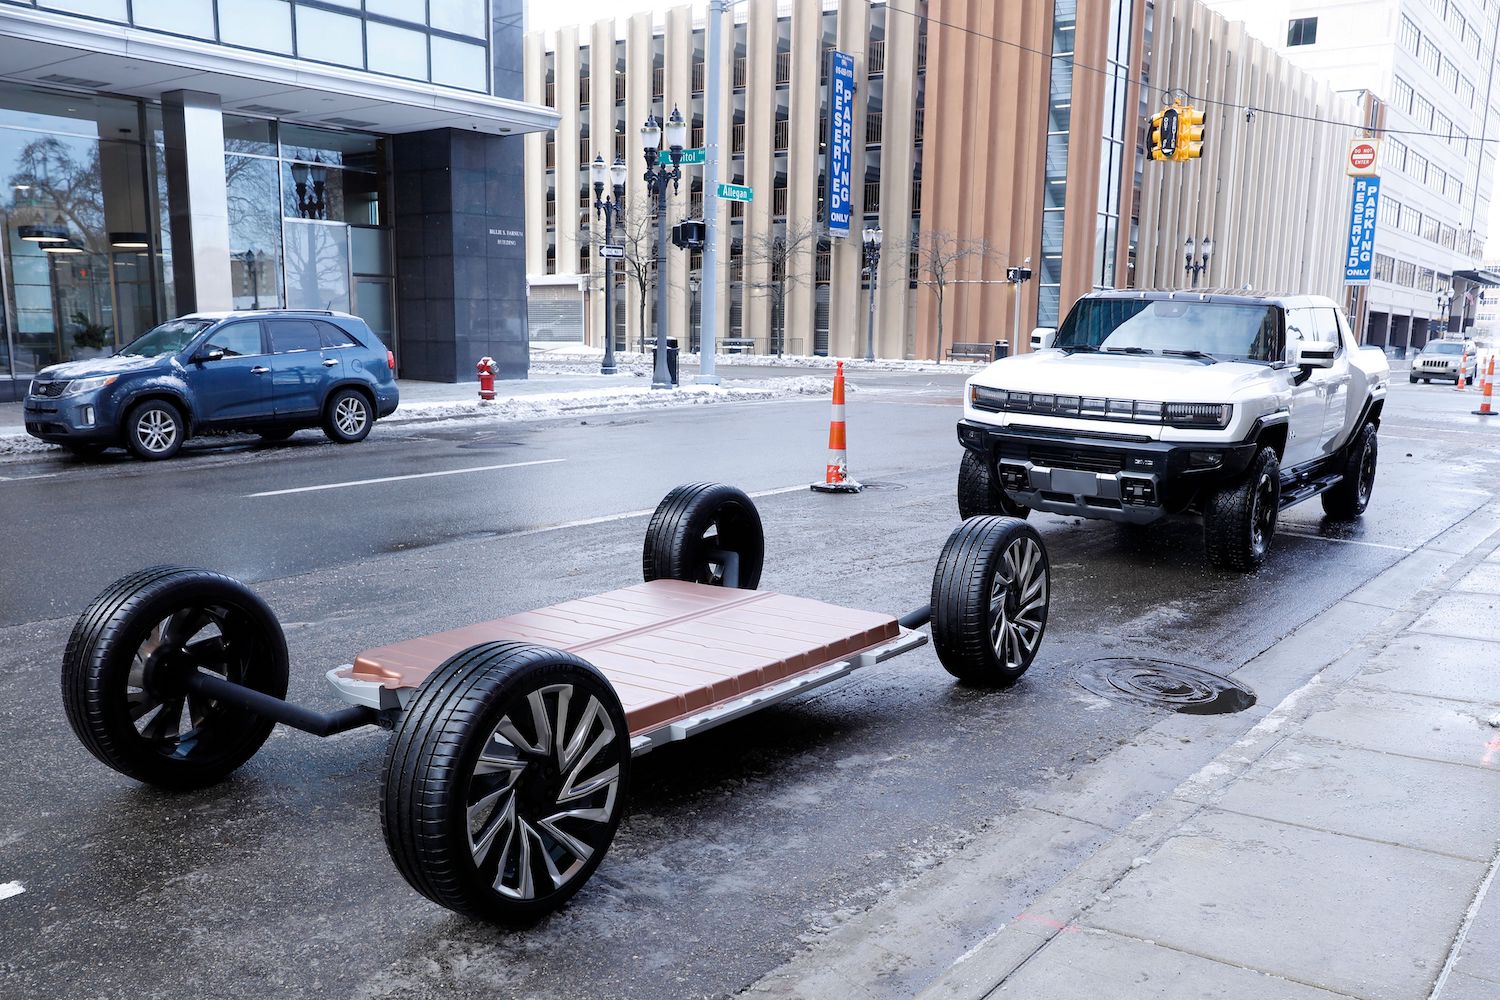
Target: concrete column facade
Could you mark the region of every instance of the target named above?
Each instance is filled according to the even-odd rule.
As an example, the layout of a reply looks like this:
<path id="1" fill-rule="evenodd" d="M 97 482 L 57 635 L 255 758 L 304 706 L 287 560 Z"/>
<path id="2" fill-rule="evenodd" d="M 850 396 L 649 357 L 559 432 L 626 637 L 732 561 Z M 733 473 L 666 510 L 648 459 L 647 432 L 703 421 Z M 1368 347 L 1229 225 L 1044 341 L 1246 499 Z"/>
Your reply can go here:
<path id="1" fill-rule="evenodd" d="M 692 146 L 692 114 L 693 106 L 691 82 L 693 43 L 692 10 L 687 6 L 676 6 L 666 12 L 665 35 L 665 92 L 661 107 L 663 124 L 675 106 L 689 122 L 688 147 Z M 675 338 L 681 350 L 686 351 L 689 345 L 691 295 L 688 283 L 690 272 L 690 252 L 669 245 L 667 262 L 669 338 Z M 689 216 L 691 186 L 695 177 L 701 177 L 701 165 L 681 166 L 682 176 L 679 187 L 669 193 L 667 223 L 669 227 Z"/>
<path id="2" fill-rule="evenodd" d="M 879 224 L 884 237 L 877 290 L 875 353 L 880 358 L 905 358 L 915 347 L 914 331 L 907 320 L 914 295 L 909 285 L 906 242 L 912 229 L 915 146 L 916 87 L 904 84 L 917 78 L 916 68 L 918 20 L 888 8 L 885 21 L 883 111 Z"/>
<path id="3" fill-rule="evenodd" d="M 616 103 L 615 98 L 616 37 L 614 19 L 603 19 L 591 25 L 589 31 L 589 157 L 587 166 L 591 167 L 595 156 L 601 156 L 607 166 L 615 160 Z M 599 253 L 599 244 L 606 238 L 605 219 L 590 207 L 587 214 L 591 238 L 587 306 L 589 314 L 586 326 L 589 344 L 603 349 L 607 322 L 604 306 L 605 264 Z M 604 198 L 612 197 L 610 185 L 606 178 Z M 590 179 L 590 198 L 592 203 L 593 191 Z"/>
<path id="4" fill-rule="evenodd" d="M 222 112 L 219 95 L 180 90 L 163 93 L 162 105 L 173 272 L 177 312 L 182 313 L 233 308 Z"/>
<path id="5" fill-rule="evenodd" d="M 524 136 L 524 165 L 527 181 L 525 188 L 526 271 L 530 275 L 546 274 L 546 199 L 545 132 L 533 132 Z M 544 103 L 544 91 L 546 38 L 541 32 L 526 34 L 524 42 L 524 100 L 539 104 Z"/>
<path id="6" fill-rule="evenodd" d="M 786 219 L 789 228 L 817 226 L 818 177 L 821 166 L 818 123 L 822 106 L 821 69 L 823 58 L 821 47 L 822 13 L 819 0 L 796 0 L 791 11 L 791 80 L 789 90 L 789 122 L 788 177 Z M 801 340 L 805 354 L 813 354 L 815 342 L 815 296 L 817 237 L 801 244 L 789 261 L 788 272 L 802 276 L 788 287 L 786 303 L 788 338 Z"/>
<path id="7" fill-rule="evenodd" d="M 555 52 L 554 90 L 557 110 L 561 119 L 555 131 L 555 148 L 556 274 L 576 274 L 580 272 L 581 262 L 579 251 L 579 174 L 580 166 L 579 143 L 579 44 L 577 27 L 570 26 L 558 30 Z"/>
<path id="8" fill-rule="evenodd" d="M 869 14 L 868 4 L 843 4 L 838 13 L 838 49 L 853 56 L 855 82 L 852 153 L 850 166 L 851 188 L 851 221 L 849 238 L 832 240 L 831 265 L 829 349 L 832 356 L 863 356 L 867 303 L 862 287 L 861 271 L 863 250 L 860 236 L 864 219 L 865 131 L 867 104 Z"/>
<path id="9" fill-rule="evenodd" d="M 645 164 L 639 130 L 647 117 L 660 111 L 653 96 L 654 42 L 652 14 L 639 12 L 629 18 L 626 25 L 626 60 L 627 70 L 625 132 L 625 161 L 627 165 L 626 230 L 627 253 L 640 252 L 647 257 L 654 252 L 654 202 L 644 180 Z M 628 309 L 626 321 L 628 348 L 636 351 L 642 342 L 642 293 L 635 280 L 629 277 L 625 282 L 624 307 Z M 648 288 L 644 305 L 645 326 L 644 335 L 648 345 L 654 334 L 654 300 L 653 285 Z"/>
<path id="10" fill-rule="evenodd" d="M 760 353 L 772 352 L 772 303 L 763 287 L 771 281 L 771 269 L 764 259 L 764 243 L 772 234 L 772 186 L 774 166 L 775 68 L 777 45 L 776 0 L 750 0 L 748 7 L 746 71 L 747 87 L 745 152 L 746 182 L 754 191 L 754 200 L 746 206 L 744 217 L 744 336 L 754 338 Z"/>

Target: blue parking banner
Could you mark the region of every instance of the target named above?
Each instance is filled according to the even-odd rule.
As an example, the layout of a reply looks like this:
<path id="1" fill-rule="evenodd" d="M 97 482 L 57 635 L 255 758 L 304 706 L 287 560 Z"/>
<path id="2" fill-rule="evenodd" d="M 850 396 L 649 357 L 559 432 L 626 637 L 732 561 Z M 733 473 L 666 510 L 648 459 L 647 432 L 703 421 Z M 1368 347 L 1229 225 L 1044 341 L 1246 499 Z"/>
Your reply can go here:
<path id="1" fill-rule="evenodd" d="M 831 237 L 849 237 L 851 221 L 851 179 L 854 73 L 853 56 L 835 50 L 832 54 L 830 109 L 827 143 L 829 154 L 826 200 L 828 227 Z"/>
<path id="2" fill-rule="evenodd" d="M 1345 267 L 1345 284 L 1368 284 L 1371 280 L 1373 256 L 1373 247 L 1378 211 L 1380 180 L 1378 176 L 1354 178 L 1350 223 L 1348 229 L 1348 245 Z"/>

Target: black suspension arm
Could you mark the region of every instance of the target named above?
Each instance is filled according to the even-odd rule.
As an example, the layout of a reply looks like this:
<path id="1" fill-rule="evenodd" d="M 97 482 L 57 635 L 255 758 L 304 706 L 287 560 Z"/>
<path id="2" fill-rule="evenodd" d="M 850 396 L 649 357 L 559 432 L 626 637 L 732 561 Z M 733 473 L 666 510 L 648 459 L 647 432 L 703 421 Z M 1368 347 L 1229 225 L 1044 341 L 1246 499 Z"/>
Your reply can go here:
<path id="1" fill-rule="evenodd" d="M 260 716 L 320 737 L 325 737 L 377 723 L 378 711 L 367 706 L 351 706 L 329 714 L 317 712 L 229 681 L 217 675 L 196 671 L 187 678 L 186 685 L 190 692 L 243 707 Z"/>
<path id="2" fill-rule="evenodd" d="M 903 628 L 916 629 L 928 624 L 931 619 L 931 606 L 927 605 L 916 609 L 900 617 L 898 621 Z"/>

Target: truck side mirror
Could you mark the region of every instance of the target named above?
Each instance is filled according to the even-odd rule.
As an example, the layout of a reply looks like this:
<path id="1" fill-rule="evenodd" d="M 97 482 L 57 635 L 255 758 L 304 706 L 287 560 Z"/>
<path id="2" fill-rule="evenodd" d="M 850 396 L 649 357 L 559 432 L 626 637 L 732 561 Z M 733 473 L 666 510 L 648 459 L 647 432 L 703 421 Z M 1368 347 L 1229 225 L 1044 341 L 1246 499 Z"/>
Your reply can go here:
<path id="1" fill-rule="evenodd" d="M 1056 328 L 1050 327 L 1039 327 L 1032 330 L 1030 341 L 1030 347 L 1032 351 L 1044 350 L 1052 347 L 1056 336 Z"/>
<path id="2" fill-rule="evenodd" d="M 1337 345 L 1332 343 L 1303 341 L 1293 344 L 1290 351 L 1292 365 L 1308 371 L 1314 368 L 1332 368 L 1337 352 Z"/>

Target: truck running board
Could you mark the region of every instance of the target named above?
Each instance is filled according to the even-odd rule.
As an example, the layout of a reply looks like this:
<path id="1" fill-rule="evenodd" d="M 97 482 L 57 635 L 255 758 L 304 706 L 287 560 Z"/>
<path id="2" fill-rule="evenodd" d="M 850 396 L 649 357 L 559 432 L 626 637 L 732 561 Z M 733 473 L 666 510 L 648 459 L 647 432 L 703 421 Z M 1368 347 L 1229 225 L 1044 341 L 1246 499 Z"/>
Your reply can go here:
<path id="1" fill-rule="evenodd" d="M 1300 482 L 1292 486 L 1283 486 L 1280 496 L 1279 510 L 1283 510 L 1290 506 L 1327 491 L 1342 480 L 1342 474 L 1331 473 L 1315 478 Z"/>

